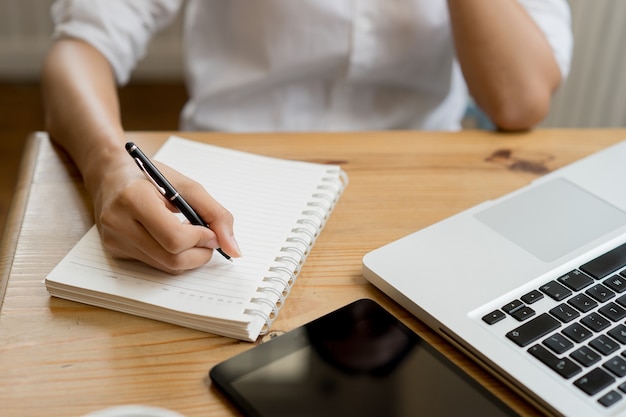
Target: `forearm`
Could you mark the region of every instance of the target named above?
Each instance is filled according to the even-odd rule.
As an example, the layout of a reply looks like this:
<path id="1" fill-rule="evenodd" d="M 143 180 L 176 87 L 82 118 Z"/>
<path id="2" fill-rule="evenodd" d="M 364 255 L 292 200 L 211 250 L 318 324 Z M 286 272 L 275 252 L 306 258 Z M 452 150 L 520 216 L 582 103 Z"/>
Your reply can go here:
<path id="1" fill-rule="evenodd" d="M 222 247 L 231 256 L 241 256 L 233 234 L 233 216 L 217 202 L 199 185 L 174 170 L 161 166 L 179 190 L 186 195 L 204 219 L 211 224 L 211 229 L 180 222 L 171 212 L 175 208 L 144 178 L 124 149 L 125 138 L 122 126 L 116 85 L 112 71 L 106 59 L 95 49 L 84 42 L 73 40 L 61 40 L 54 44 L 45 62 L 42 77 L 42 85 L 47 128 L 52 138 L 66 149 L 82 173 L 85 185 L 93 200 L 95 220 L 104 244 L 114 256 L 137 259 L 167 272 L 176 273 L 205 264 L 212 256 L 212 248 Z"/>
<path id="2" fill-rule="evenodd" d="M 42 77 L 42 87 L 46 128 L 55 141 L 65 148 L 77 165 L 83 176 L 88 189 L 93 193 L 96 186 L 93 182 L 102 176 L 99 170 L 119 161 L 124 152 L 123 146 L 124 134 L 121 122 L 117 91 L 111 68 L 105 58 L 91 46 L 78 40 L 64 39 L 54 43 L 45 61 Z"/>
<path id="3" fill-rule="evenodd" d="M 492 120 L 500 128 L 511 130 L 526 129 L 538 123 L 548 112 L 552 95 L 560 83 L 561 75 L 552 51 L 543 33 L 526 12 L 515 0 L 448 0 L 448 5 L 456 51 L 464 76 L 471 94 L 479 106 Z"/>

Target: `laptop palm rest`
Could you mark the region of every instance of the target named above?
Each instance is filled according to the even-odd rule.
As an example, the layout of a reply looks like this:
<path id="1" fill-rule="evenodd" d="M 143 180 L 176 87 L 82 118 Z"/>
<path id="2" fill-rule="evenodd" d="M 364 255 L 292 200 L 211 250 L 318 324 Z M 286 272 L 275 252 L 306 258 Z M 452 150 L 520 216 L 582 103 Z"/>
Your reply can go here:
<path id="1" fill-rule="evenodd" d="M 551 262 L 579 247 L 592 241 L 617 228 L 626 224 L 626 216 L 625 212 L 590 193 L 563 178 L 556 178 L 525 191 L 476 213 L 475 218 L 533 255 L 546 262 Z"/>

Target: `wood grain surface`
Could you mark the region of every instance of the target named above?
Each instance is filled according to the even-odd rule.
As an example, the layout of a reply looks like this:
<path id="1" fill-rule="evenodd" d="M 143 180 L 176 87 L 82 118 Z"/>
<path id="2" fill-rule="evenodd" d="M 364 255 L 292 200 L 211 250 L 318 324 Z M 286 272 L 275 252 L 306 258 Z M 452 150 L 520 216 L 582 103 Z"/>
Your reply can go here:
<path id="1" fill-rule="evenodd" d="M 1 244 L 0 273 L 0 298 L 4 294 L 0 322 L 0 414 L 8 416 L 77 416 L 110 406 L 124 404 L 145 404 L 171 409 L 188 416 L 229 416 L 238 414 L 207 381 L 207 371 L 216 363 L 251 348 L 254 344 L 50 297 L 41 281 L 93 223 L 92 208 L 75 167 L 63 152 L 51 144 L 44 132 L 29 137 L 14 201 Z M 341 164 L 351 181 L 317 242 L 272 329 L 275 333 L 285 332 L 364 296 L 376 300 L 524 415 L 537 413 L 527 401 L 483 370 L 367 282 L 361 274 L 361 258 L 371 250 L 481 202 L 505 194 L 550 171 L 626 138 L 626 129 L 616 130 L 541 130 L 513 135 L 474 130 L 455 133 L 409 132 L 265 134 L 179 133 L 183 137 L 274 157 Z M 151 155 L 170 134 L 165 132 L 131 132 L 127 135 Z"/>

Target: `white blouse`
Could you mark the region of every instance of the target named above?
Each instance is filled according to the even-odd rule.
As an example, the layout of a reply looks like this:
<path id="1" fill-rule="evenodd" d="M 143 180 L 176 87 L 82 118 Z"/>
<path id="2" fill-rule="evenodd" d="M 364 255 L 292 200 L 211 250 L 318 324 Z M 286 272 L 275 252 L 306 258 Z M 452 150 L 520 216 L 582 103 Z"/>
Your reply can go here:
<path id="1" fill-rule="evenodd" d="M 52 9 L 56 37 L 75 37 L 90 43 L 108 59 L 120 85 L 127 82 L 136 63 L 143 57 L 151 37 L 173 20 L 181 7 L 185 4 L 184 39 L 185 74 L 190 97 L 181 115 L 181 128 L 187 130 L 256 131 L 317 131 L 407 129 L 454 130 L 459 128 L 469 99 L 467 89 L 455 55 L 446 0 L 200 0 L 57 0 Z M 565 79 L 568 72 L 572 51 L 571 16 L 566 0 L 518 0 L 545 34 Z"/>

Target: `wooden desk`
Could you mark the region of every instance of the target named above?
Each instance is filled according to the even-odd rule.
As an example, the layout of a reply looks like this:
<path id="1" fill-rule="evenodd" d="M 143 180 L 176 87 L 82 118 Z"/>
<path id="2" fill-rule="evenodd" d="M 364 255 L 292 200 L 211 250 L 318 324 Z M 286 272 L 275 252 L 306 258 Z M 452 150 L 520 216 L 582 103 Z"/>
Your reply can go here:
<path id="1" fill-rule="evenodd" d="M 159 406 L 177 411 L 189 417 L 236 415 L 235 411 L 206 381 L 207 372 L 214 364 L 253 346 L 252 344 L 50 297 L 41 281 L 93 223 L 92 208 L 75 169 L 62 152 L 52 146 L 44 133 L 31 136 L 24 157 L 21 175 L 0 252 L 0 297 L 6 291 L 0 317 L 0 414 L 10 416 L 76 416 L 109 406 L 133 403 Z M 535 411 L 522 399 L 491 377 L 363 279 L 360 262 L 366 252 L 478 203 L 520 187 L 540 175 L 625 138 L 625 130 L 552 130 L 508 135 L 477 131 L 454 133 L 405 132 L 370 133 L 234 135 L 211 133 L 185 133 L 181 136 L 252 152 L 285 158 L 342 164 L 351 182 L 316 245 L 272 330 L 285 332 L 361 297 L 374 298 L 522 413 L 531 414 Z M 165 140 L 168 134 L 143 132 L 128 134 L 151 154 Z"/>

